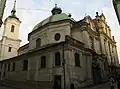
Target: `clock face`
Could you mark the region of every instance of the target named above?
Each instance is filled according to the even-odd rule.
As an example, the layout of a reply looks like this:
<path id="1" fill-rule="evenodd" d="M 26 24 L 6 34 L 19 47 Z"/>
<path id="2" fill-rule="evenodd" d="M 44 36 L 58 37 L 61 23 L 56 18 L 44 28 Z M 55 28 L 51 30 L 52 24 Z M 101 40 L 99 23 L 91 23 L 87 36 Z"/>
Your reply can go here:
<path id="1" fill-rule="evenodd" d="M 55 40 L 58 41 L 60 40 L 61 35 L 58 33 L 56 33 L 55 36 Z"/>

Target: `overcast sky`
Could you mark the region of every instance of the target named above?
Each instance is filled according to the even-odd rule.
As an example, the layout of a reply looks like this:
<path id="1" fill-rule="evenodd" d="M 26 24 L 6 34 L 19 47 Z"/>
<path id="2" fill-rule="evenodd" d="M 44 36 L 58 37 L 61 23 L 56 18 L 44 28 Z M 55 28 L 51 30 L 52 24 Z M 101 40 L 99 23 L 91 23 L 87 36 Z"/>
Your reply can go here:
<path id="1" fill-rule="evenodd" d="M 61 7 L 63 11 L 63 12 L 67 13 L 71 13 L 73 18 L 78 21 L 79 20 L 81 19 L 86 15 L 84 14 L 89 15 L 93 18 L 94 18 L 96 12 L 99 12 L 101 14 L 103 12 L 105 14 L 107 22 L 111 29 L 112 33 L 115 37 L 115 39 L 117 42 L 118 49 L 119 55 L 119 60 L 120 58 L 120 50 L 119 52 L 120 46 L 120 27 L 118 23 L 116 15 L 113 7 L 112 0 L 16 0 L 17 2 L 17 7 L 16 5 L 17 11 L 17 15 L 20 19 L 22 21 L 20 29 L 20 39 L 22 40 L 21 45 L 21 46 L 27 43 L 28 33 L 32 31 L 33 27 L 39 22 L 43 20 L 49 16 L 51 15 L 51 10 L 55 5 L 53 4 L 58 4 L 58 7 Z M 4 19 L 8 16 L 10 15 L 12 7 L 13 7 L 14 0 L 7 0 L 6 8 L 5 11 L 4 15 Z M 1 32 L 0 34 L 1 36 Z"/>

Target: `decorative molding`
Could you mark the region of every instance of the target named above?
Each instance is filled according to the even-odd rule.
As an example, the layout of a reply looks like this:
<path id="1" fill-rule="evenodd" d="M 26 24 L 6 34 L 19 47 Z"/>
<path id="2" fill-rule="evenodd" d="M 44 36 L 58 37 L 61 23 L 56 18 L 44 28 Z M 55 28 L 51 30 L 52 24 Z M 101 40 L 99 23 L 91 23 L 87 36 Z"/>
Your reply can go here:
<path id="1" fill-rule="evenodd" d="M 5 38 L 13 41 L 20 41 L 21 43 L 21 40 L 19 39 L 13 39 L 6 36 L 2 36 L 3 38 L 1 39 Z"/>

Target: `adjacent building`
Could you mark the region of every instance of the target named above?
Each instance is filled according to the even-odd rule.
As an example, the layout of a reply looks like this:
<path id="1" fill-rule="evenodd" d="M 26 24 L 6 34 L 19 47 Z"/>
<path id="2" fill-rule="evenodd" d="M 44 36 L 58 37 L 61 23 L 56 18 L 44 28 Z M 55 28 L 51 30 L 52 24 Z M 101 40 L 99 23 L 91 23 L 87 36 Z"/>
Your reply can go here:
<path id="1" fill-rule="evenodd" d="M 120 25 L 120 0 L 113 0 L 113 3 L 116 14 Z"/>
<path id="2" fill-rule="evenodd" d="M 92 19 L 89 15 L 84 17 L 83 19 L 78 21 L 74 20 L 70 14 L 63 13 L 61 8 L 57 7 L 57 4 L 51 11 L 52 15 L 42 21 L 35 26 L 32 31 L 28 35 L 28 41 L 30 42 L 16 50 L 18 51 L 18 56 L 17 56 L 0 61 L 0 72 L 2 84 L 5 85 L 18 88 L 29 89 L 35 89 L 33 88 L 40 89 L 74 89 L 73 87 L 78 88 L 87 86 L 93 84 L 97 84 L 108 80 L 108 77 L 116 74 L 115 68 L 119 65 L 118 58 L 116 42 L 113 36 L 112 36 L 110 27 L 107 24 L 106 19 L 103 13 L 99 15 L 97 11 L 94 19 Z M 20 20 L 15 16 L 11 16 L 6 19 L 4 26 L 5 24 L 6 31 L 5 29 L 3 36 L 4 34 L 6 38 L 10 38 L 13 40 L 7 41 L 5 39 L 6 44 L 11 44 L 13 48 L 14 47 L 18 48 L 19 43 L 18 36 L 18 28 L 20 24 Z M 13 8 L 12 15 L 14 15 L 15 10 Z M 7 47 L 5 52 L 11 50 Z M 11 52 L 10 56 L 15 53 L 11 51 Z M 11 32 L 12 28 L 14 28 L 14 33 L 13 31 Z M 12 27 L 12 23 L 14 23 L 14 27 Z M 3 55 L 8 56 L 6 53 Z M 109 74 L 111 73 L 112 75 Z"/>
<path id="3" fill-rule="evenodd" d="M 19 50 L 21 40 L 19 38 L 19 29 L 21 21 L 19 19 L 16 15 L 16 11 L 15 6 L 16 1 L 15 0 L 14 6 L 11 12 L 11 15 L 6 18 L 3 24 L 4 24 L 3 32 L 2 39 L 0 41 L 0 61 L 6 59 L 13 57 L 18 55 L 18 48 Z"/>
<path id="4" fill-rule="evenodd" d="M 3 22 L 2 21 L 3 16 L 6 3 L 7 0 L 0 0 L 0 28 Z"/>

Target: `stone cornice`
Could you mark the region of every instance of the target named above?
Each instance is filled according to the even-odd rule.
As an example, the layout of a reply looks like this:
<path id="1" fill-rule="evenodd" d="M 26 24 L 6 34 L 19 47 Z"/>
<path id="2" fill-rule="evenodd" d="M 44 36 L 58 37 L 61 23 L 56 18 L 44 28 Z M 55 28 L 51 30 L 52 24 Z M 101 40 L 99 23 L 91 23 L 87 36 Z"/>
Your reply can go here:
<path id="1" fill-rule="evenodd" d="M 5 38 L 13 41 L 20 41 L 21 43 L 21 40 L 19 39 L 13 39 L 6 36 L 2 36 L 3 38 L 1 39 Z"/>
<path id="2" fill-rule="evenodd" d="M 29 47 L 29 43 L 28 43 L 24 45 L 19 48 L 18 51 L 23 50 Z"/>
<path id="3" fill-rule="evenodd" d="M 39 31 L 40 31 L 40 30 L 52 25 L 63 23 L 67 22 L 71 23 L 75 23 L 73 21 L 68 19 L 69 20 L 65 20 L 53 22 L 48 23 L 41 27 L 40 27 L 37 29 L 33 31 L 28 34 L 28 42 L 29 40 L 30 35 L 31 35 Z"/>
<path id="4" fill-rule="evenodd" d="M 74 30 L 74 28 L 80 29 L 82 33 L 82 31 L 86 31 L 90 34 L 89 35 L 93 36 L 97 36 L 95 37 L 99 36 L 99 33 L 95 31 L 92 30 L 87 22 L 79 22 L 74 24 L 72 29 Z"/>
<path id="5" fill-rule="evenodd" d="M 109 40 L 111 43 L 116 44 L 115 40 L 114 40 L 107 35 L 103 32 L 100 32 L 101 35 L 102 33 L 105 37 L 105 39 Z"/>
<path id="6" fill-rule="evenodd" d="M 41 55 L 40 54 L 39 52 L 43 53 L 43 50 L 45 53 L 45 51 L 49 52 L 50 51 L 55 51 L 59 49 L 60 50 L 62 50 L 63 46 L 64 43 L 64 50 L 72 49 L 71 48 L 71 46 L 75 47 L 84 51 L 84 52 L 88 52 L 89 55 L 93 53 L 94 53 L 99 56 L 99 54 L 95 53 L 95 52 L 88 48 L 85 48 L 83 43 L 78 41 L 74 39 L 69 36 L 64 37 L 67 39 L 63 42 L 51 44 L 46 45 L 36 49 L 32 50 L 27 53 L 20 55 L 19 55 L 15 57 L 11 58 L 1 61 L 0 62 L 1 63 L 13 61 L 17 61 L 27 59 L 29 59 L 30 56 L 39 55 L 37 54 Z"/>
<path id="7" fill-rule="evenodd" d="M 5 25 L 8 20 L 12 20 L 12 19 L 17 21 L 17 22 L 21 23 L 22 22 L 18 19 L 20 18 L 15 18 L 10 16 L 8 17 L 4 20 L 4 23 Z"/>

